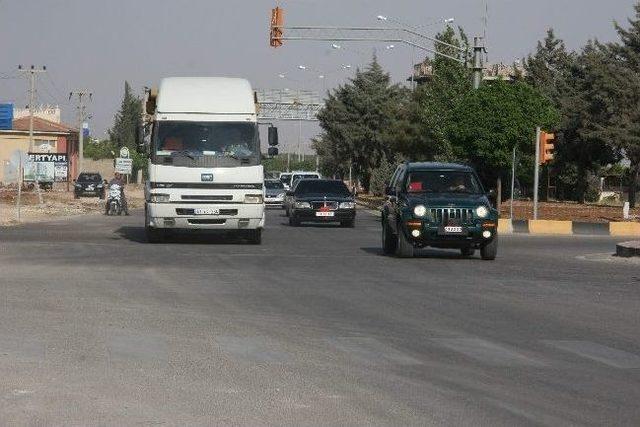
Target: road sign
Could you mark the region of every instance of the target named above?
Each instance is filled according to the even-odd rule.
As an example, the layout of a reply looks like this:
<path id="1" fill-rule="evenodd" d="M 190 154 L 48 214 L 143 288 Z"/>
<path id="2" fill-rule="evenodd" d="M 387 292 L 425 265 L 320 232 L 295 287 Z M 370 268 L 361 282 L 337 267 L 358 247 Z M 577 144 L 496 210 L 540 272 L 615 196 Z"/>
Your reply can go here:
<path id="1" fill-rule="evenodd" d="M 126 147 L 122 147 L 120 150 L 120 157 L 123 158 L 130 158 L 130 152 L 128 148 Z"/>
<path id="2" fill-rule="evenodd" d="M 116 158 L 115 167 L 115 171 L 116 173 L 125 174 L 131 174 L 132 172 L 132 165 L 133 161 L 132 159 L 124 158 Z"/>

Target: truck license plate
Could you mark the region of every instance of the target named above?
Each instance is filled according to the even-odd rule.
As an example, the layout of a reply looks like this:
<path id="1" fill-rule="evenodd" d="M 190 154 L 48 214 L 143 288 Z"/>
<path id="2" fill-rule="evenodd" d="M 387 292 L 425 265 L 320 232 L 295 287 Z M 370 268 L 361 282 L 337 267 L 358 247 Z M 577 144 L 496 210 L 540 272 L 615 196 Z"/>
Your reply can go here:
<path id="1" fill-rule="evenodd" d="M 319 211 L 314 214 L 318 217 L 332 217 L 334 216 L 334 212 L 323 211 Z"/>
<path id="2" fill-rule="evenodd" d="M 463 232 L 463 228 L 460 226 L 445 226 L 444 229 L 446 233 L 450 233 L 459 234 Z"/>
<path id="3" fill-rule="evenodd" d="M 220 215 L 220 210 L 218 209 L 214 209 L 196 208 L 198 209 L 194 209 L 194 214 L 197 215 Z"/>

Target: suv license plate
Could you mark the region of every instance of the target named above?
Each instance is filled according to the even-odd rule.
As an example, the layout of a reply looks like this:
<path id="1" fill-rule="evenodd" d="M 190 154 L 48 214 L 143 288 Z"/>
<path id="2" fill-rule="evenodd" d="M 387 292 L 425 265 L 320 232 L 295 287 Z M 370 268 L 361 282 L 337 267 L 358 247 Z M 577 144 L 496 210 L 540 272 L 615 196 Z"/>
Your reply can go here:
<path id="1" fill-rule="evenodd" d="M 461 234 L 463 232 L 463 228 L 460 226 L 446 226 L 445 225 L 444 230 L 446 233 Z"/>
<path id="2" fill-rule="evenodd" d="M 323 211 L 319 211 L 314 214 L 318 217 L 332 217 L 334 216 L 334 212 Z"/>
<path id="3" fill-rule="evenodd" d="M 220 210 L 218 209 L 210 209 L 196 208 L 198 209 L 194 209 L 194 214 L 197 215 L 220 215 Z"/>

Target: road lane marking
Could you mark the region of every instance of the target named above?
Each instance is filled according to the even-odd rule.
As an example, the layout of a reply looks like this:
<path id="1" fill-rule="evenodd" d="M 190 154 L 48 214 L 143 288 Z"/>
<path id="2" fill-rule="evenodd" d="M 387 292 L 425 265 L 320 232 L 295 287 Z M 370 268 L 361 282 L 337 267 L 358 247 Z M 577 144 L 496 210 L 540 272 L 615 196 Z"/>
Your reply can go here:
<path id="1" fill-rule="evenodd" d="M 640 368 L 640 356 L 631 353 L 588 341 L 572 340 L 543 340 L 544 343 L 557 348 L 574 354 L 582 357 L 596 361 L 615 368 L 624 369 L 631 369 Z"/>
<path id="2" fill-rule="evenodd" d="M 406 354 L 389 345 L 374 338 L 366 337 L 337 337 L 326 340 L 333 346 L 339 350 L 364 361 L 371 363 L 391 363 L 403 365 L 413 365 L 422 364 L 421 361 Z"/>
<path id="3" fill-rule="evenodd" d="M 478 338 L 440 338 L 430 340 L 438 345 L 462 354 L 469 357 L 491 365 L 504 366 L 543 366 L 546 364 L 534 359 L 510 348 Z"/>

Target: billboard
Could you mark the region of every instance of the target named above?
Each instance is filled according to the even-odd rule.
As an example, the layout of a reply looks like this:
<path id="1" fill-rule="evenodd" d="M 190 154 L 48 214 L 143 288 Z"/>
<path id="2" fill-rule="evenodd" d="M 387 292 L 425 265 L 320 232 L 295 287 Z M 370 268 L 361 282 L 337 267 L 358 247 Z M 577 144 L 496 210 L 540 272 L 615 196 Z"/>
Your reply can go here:
<path id="1" fill-rule="evenodd" d="M 13 114 L 13 104 L 9 103 L 2 103 L 0 106 L 0 130 L 12 130 Z"/>
<path id="2" fill-rule="evenodd" d="M 67 155 L 63 153 L 54 153 L 50 154 L 36 153 L 29 153 L 24 168 L 24 173 L 23 177 L 24 181 L 52 182 L 57 181 L 67 181 L 68 160 Z"/>

